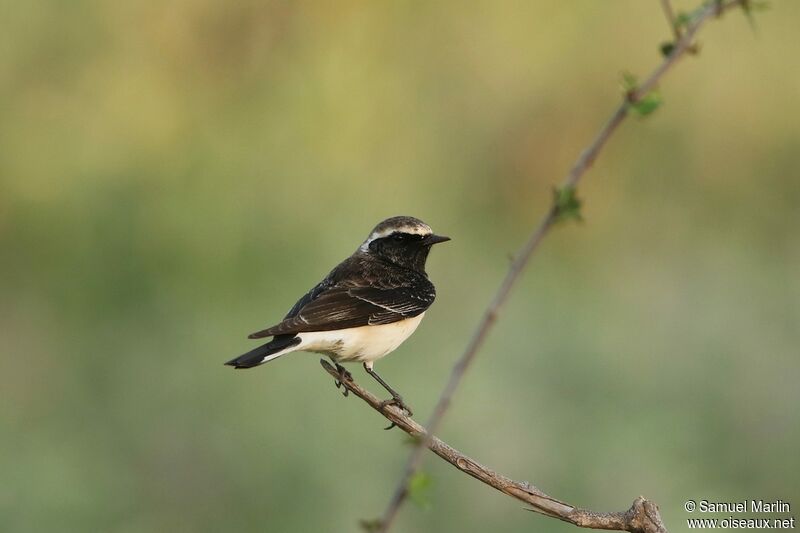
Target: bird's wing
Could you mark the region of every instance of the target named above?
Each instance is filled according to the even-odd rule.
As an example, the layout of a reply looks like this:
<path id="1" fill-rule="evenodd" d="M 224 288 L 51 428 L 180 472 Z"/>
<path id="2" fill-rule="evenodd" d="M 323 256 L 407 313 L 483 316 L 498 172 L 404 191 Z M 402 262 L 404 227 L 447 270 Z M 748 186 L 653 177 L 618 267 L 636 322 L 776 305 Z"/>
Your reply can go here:
<path id="1" fill-rule="evenodd" d="M 318 284 L 297 301 L 284 317 L 284 320 L 294 317 L 308 304 L 315 299 L 321 294 L 327 290 L 330 289 L 333 284 L 328 277 Z"/>
<path id="2" fill-rule="evenodd" d="M 288 317 L 279 324 L 253 334 L 249 338 L 255 338 L 312 331 L 323 331 L 392 323 L 421 314 L 434 302 L 435 292 L 432 285 L 421 289 L 402 287 L 384 289 L 372 287 L 349 287 L 333 288 L 323 292 L 314 299 L 306 303 L 292 316 Z"/>

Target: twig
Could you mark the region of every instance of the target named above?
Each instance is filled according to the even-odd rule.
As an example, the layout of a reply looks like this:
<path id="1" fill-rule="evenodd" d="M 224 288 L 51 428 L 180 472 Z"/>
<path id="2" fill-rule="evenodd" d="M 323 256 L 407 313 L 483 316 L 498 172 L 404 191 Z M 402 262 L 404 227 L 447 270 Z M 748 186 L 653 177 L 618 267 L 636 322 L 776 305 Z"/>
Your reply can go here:
<path id="1" fill-rule="evenodd" d="M 412 437 L 426 442 L 426 446 L 437 455 L 463 472 L 507 495 L 517 499 L 530 506 L 529 510 L 562 520 L 584 528 L 617 530 L 641 533 L 667 533 L 660 515 L 658 506 L 642 497 L 637 497 L 627 511 L 619 512 L 597 512 L 579 508 L 550 496 L 528 482 L 515 481 L 481 464 L 437 438 L 426 433 L 425 428 L 404 414 L 401 409 L 393 405 L 383 406 L 381 400 L 351 380 L 344 380 L 343 386 Z M 321 365 L 335 379 L 340 380 L 340 373 L 329 363 L 322 358 Z"/>
<path id="2" fill-rule="evenodd" d="M 661 0 L 662 8 L 667 19 L 674 37 L 677 42 L 681 37 L 680 29 L 679 29 L 670 0 Z"/>
<path id="3" fill-rule="evenodd" d="M 432 435 L 436 432 L 450 404 L 453 395 L 465 373 L 479 351 L 496 320 L 500 309 L 506 301 L 517 280 L 544 237 L 558 219 L 559 207 L 555 200 L 511 265 L 507 274 L 484 314 L 463 354 L 453 367 L 448 381 L 426 425 L 427 430 L 418 446 L 410 453 L 402 476 L 380 520 L 379 531 L 385 533 L 391 529 L 400 507 L 407 497 L 409 483 L 420 464 L 424 448 L 430 447 Z M 690 22 L 665 59 L 637 88 L 630 90 L 591 143 L 581 154 L 565 178 L 562 187 L 574 188 L 596 158 L 611 136 L 627 116 L 631 105 L 638 102 L 654 89 L 661 78 L 691 47 L 695 35 L 708 19 L 740 5 L 747 0 L 720 0 L 709 4 L 694 13 Z"/>

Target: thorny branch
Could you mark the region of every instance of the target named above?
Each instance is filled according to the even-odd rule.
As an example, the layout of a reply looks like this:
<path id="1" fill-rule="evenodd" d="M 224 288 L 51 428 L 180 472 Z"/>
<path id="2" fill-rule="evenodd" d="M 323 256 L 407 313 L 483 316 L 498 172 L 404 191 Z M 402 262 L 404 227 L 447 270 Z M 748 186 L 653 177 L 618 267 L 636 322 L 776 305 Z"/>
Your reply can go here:
<path id="1" fill-rule="evenodd" d="M 515 284 L 543 239 L 555 223 L 560 220 L 564 207 L 557 194 L 553 203 L 516 256 L 493 299 L 485 311 L 465 350 L 453 367 L 448 381 L 425 428 L 403 415 L 394 406 L 379 410 L 379 400 L 350 381 L 347 388 L 366 401 L 409 434 L 419 438 L 419 443 L 410 454 L 403 474 L 385 511 L 378 524 L 378 532 L 387 533 L 392 526 L 400 507 L 407 497 L 409 484 L 420 465 L 424 448 L 428 448 L 461 470 L 501 491 L 527 503 L 537 512 L 572 523 L 580 527 L 623 530 L 634 532 L 666 532 L 656 505 L 641 497 L 636 499 L 628 511 L 617 513 L 599 513 L 583 510 L 551 498 L 528 484 L 513 481 L 482 466 L 434 437 L 457 388 L 497 319 L 500 310 L 508 298 Z M 669 2 L 663 0 L 662 5 L 672 24 L 675 40 L 661 64 L 638 86 L 629 89 L 624 98 L 590 144 L 580 155 L 562 183 L 561 191 L 573 191 L 612 135 L 630 112 L 631 107 L 639 103 L 653 91 L 662 77 L 688 52 L 694 51 L 693 40 L 700 28 L 710 19 L 736 7 L 748 8 L 748 0 L 711 0 L 689 16 L 683 31 L 679 31 Z M 323 362 L 323 366 L 331 373 L 330 365 Z"/>
<path id="2" fill-rule="evenodd" d="M 529 505 L 529 510 L 586 528 L 619 530 L 640 533 L 667 533 L 660 515 L 657 505 L 640 496 L 636 498 L 628 510 L 619 512 L 597 512 L 579 508 L 550 496 L 528 482 L 515 481 L 481 464 L 432 435 L 428 435 L 423 427 L 394 405 L 384 406 L 382 400 L 370 393 L 352 380 L 340 381 L 346 389 L 364 401 L 398 427 L 417 440 L 426 442 L 426 446 L 437 455 L 461 471 L 498 490 Z M 328 362 L 322 358 L 321 363 L 324 369 L 337 380 L 341 379 L 339 372 Z"/>

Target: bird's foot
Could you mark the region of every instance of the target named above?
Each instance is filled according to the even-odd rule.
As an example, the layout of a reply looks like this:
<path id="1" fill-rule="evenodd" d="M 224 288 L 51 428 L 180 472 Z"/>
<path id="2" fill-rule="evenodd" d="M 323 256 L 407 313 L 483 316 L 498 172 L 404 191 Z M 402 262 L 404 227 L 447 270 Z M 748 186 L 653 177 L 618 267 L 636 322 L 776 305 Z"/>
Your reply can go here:
<path id="1" fill-rule="evenodd" d="M 390 405 L 396 406 L 402 410 L 406 416 L 410 417 L 413 416 L 413 412 L 409 406 L 405 403 L 400 395 L 393 395 L 392 399 L 388 399 L 381 402 L 379 406 L 381 410 Z M 393 421 L 388 427 L 384 428 L 385 430 L 389 430 L 397 426 Z"/>
<path id="2" fill-rule="evenodd" d="M 397 395 L 398 396 L 394 396 L 390 399 L 385 400 L 380 403 L 380 408 L 382 409 L 389 405 L 393 405 L 398 407 L 409 417 L 413 415 L 413 412 L 409 406 L 405 404 L 401 396 Z"/>
<path id="3" fill-rule="evenodd" d="M 337 380 L 334 382 L 336 387 L 339 388 L 344 387 L 343 396 L 346 397 L 349 395 L 349 390 L 345 384 L 344 386 L 344 381 L 352 382 L 352 374 L 348 371 L 342 366 L 337 363 L 334 364 L 339 375 Z"/>

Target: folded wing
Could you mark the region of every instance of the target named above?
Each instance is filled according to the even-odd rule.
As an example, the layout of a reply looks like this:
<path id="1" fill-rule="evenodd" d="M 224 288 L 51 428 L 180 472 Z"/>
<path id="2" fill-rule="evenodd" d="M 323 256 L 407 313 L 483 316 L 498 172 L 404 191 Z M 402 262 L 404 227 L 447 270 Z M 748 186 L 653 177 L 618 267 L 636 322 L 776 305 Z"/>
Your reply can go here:
<path id="1" fill-rule="evenodd" d="M 249 338 L 255 338 L 312 331 L 323 331 L 392 323 L 421 314 L 432 304 L 435 298 L 435 292 L 432 285 L 422 289 L 403 287 L 385 289 L 370 287 L 333 288 L 322 292 L 312 300 L 306 302 L 300 301 L 292 317 L 292 313 L 280 323 L 267 329 L 251 334 Z"/>

